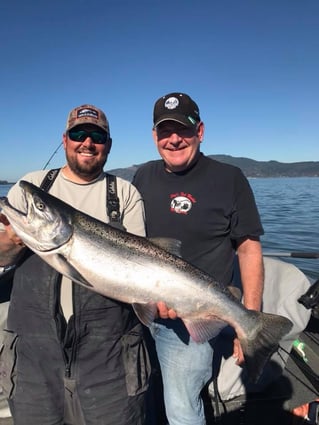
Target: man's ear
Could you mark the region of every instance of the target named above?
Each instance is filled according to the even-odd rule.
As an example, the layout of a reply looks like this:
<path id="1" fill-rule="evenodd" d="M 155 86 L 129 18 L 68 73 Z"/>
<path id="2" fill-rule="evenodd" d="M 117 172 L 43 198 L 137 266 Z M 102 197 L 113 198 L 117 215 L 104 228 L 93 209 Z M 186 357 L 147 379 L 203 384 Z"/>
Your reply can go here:
<path id="1" fill-rule="evenodd" d="M 107 155 L 110 151 L 112 146 L 112 139 L 110 136 L 108 140 L 106 143 L 107 143 L 107 148 L 106 146 L 107 151 Z"/>
<path id="2" fill-rule="evenodd" d="M 153 128 L 152 131 L 153 140 L 156 146 L 157 146 L 158 139 L 157 134 L 157 132 L 155 128 Z"/>
<path id="3" fill-rule="evenodd" d="M 66 148 L 67 137 L 66 133 L 63 133 L 62 140 L 63 146 L 65 150 Z"/>
<path id="4" fill-rule="evenodd" d="M 197 132 L 200 142 L 202 142 L 204 138 L 204 135 L 205 127 L 203 122 L 200 122 L 197 128 Z"/>

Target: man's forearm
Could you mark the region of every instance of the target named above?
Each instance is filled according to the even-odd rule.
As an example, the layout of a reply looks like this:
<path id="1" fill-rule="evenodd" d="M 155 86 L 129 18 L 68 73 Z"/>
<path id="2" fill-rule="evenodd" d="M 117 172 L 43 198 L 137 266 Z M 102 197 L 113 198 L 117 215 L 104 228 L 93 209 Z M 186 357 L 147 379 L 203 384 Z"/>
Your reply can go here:
<path id="1" fill-rule="evenodd" d="M 244 304 L 248 309 L 261 310 L 264 280 L 264 270 L 261 246 L 259 241 L 247 240 L 240 245 L 238 249 L 238 254 L 241 277 L 244 295 Z"/>

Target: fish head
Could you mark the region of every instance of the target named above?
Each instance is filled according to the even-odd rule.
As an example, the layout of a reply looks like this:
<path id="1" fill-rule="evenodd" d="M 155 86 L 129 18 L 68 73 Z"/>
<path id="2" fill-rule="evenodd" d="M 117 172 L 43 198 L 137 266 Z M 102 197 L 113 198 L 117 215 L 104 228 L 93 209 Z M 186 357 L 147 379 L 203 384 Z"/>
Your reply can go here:
<path id="1" fill-rule="evenodd" d="M 48 194 L 44 191 L 31 183 L 21 180 L 19 184 L 22 189 L 25 198 L 26 206 L 26 213 L 20 211 L 12 206 L 6 197 L 1 198 L 0 203 L 3 212 L 7 217 L 11 225 L 16 233 L 29 248 L 35 252 L 42 252 L 54 250 L 63 245 L 72 237 L 73 232 L 72 217 L 67 208 L 61 209 L 57 207 L 61 201 L 53 196 Z"/>

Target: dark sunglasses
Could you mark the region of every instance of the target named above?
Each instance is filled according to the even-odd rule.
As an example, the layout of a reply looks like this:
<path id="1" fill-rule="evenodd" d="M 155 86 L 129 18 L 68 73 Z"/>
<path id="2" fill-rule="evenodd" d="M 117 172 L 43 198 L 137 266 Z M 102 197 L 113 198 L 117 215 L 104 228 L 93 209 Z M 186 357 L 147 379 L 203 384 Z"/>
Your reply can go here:
<path id="1" fill-rule="evenodd" d="M 70 130 L 69 132 L 68 130 L 68 135 L 71 140 L 77 142 L 84 142 L 89 136 L 95 144 L 104 144 L 109 140 L 109 136 L 108 133 L 104 132 L 94 131 L 88 131 L 82 130 L 74 131 Z"/>

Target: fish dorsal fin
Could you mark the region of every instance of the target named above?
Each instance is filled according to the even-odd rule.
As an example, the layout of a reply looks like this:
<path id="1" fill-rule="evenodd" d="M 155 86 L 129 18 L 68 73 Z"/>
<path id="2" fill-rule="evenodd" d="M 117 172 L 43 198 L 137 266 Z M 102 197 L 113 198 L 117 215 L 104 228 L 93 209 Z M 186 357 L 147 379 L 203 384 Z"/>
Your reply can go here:
<path id="1" fill-rule="evenodd" d="M 148 238 L 150 242 L 151 242 L 155 245 L 165 250 L 170 253 L 175 255 L 179 257 L 181 257 L 181 241 L 178 240 L 173 238 L 155 237 L 151 238 Z"/>
<path id="2" fill-rule="evenodd" d="M 195 342 L 202 343 L 209 340 L 218 335 L 223 328 L 228 324 L 214 316 L 212 316 L 205 319 L 201 318 L 197 319 L 182 319 L 190 335 Z"/>

